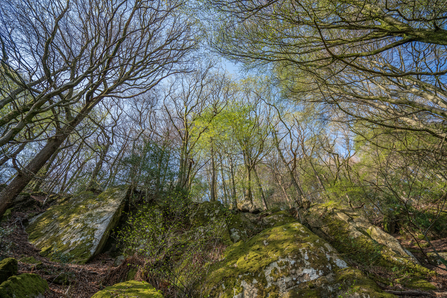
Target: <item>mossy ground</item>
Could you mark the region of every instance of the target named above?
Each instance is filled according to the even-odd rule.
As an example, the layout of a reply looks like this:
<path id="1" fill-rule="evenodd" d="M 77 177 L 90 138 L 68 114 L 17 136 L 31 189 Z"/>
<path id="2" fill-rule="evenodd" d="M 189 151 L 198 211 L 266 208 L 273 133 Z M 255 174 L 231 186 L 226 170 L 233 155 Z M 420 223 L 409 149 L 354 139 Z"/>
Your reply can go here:
<path id="1" fill-rule="evenodd" d="M 92 298 L 126 298 L 130 297 L 153 298 L 163 298 L 163 295 L 159 291 L 155 290 L 153 286 L 145 282 L 131 280 L 124 282 L 108 287 L 92 296 Z"/>

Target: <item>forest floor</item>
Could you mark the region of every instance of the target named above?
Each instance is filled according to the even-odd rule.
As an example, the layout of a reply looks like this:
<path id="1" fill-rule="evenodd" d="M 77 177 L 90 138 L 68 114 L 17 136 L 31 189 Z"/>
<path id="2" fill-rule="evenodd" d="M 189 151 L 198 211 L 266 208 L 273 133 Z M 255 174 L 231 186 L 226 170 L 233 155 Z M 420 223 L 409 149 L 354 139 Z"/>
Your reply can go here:
<path id="1" fill-rule="evenodd" d="M 15 257 L 19 262 L 18 270 L 19 274 L 26 273 L 34 273 L 38 274 L 48 282 L 50 290 L 47 292 L 45 297 L 52 298 L 69 298 L 89 298 L 98 291 L 109 285 L 105 283 L 114 267 L 114 259 L 107 254 L 101 254 L 97 256 L 87 264 L 80 265 L 74 264 L 64 264 L 53 262 L 46 258 L 39 255 L 39 250 L 27 241 L 28 236 L 25 230 L 23 221 L 28 217 L 30 212 L 35 212 L 35 210 L 24 212 L 13 212 L 7 221 L 1 223 L 2 227 L 14 228 L 12 233 L 5 240 L 14 243 L 7 257 Z M 437 267 L 430 264 L 426 261 L 422 252 L 414 253 L 420 261 L 422 265 L 437 272 L 437 276 L 430 281 L 438 287 L 439 291 L 435 291 L 431 297 L 447 297 L 447 271 L 444 265 Z M 447 238 L 432 241 L 432 243 L 438 251 L 447 251 Z M 418 247 L 411 242 L 403 240 L 400 235 L 393 235 L 399 239 L 404 247 L 413 251 Z M 33 257 L 42 263 L 39 267 L 21 262 L 20 260 L 27 257 Z M 55 282 L 55 278 L 63 274 L 69 277 L 70 284 L 66 285 L 62 285 Z M 399 297 L 417 297 L 406 295 L 399 295 Z M 424 249 L 425 254 L 433 249 Z M 384 290 L 396 290 L 391 287 Z M 419 297 L 429 297 L 423 296 L 419 295 Z"/>

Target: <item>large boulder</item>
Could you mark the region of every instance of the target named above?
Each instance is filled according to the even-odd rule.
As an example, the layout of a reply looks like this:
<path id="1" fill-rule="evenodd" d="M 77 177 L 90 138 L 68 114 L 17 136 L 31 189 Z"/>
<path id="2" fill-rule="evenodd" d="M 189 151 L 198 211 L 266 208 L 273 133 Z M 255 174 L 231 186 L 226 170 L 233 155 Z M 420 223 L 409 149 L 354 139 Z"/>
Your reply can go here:
<path id="1" fill-rule="evenodd" d="M 41 255 L 50 257 L 53 261 L 84 263 L 100 252 L 105 244 L 110 232 L 118 222 L 127 197 L 127 188 L 117 187 L 105 191 L 99 195 L 89 192 L 83 192 L 60 204 L 52 206 L 44 213 L 32 218 L 29 225 L 26 230 L 29 235 L 29 241 L 38 247 L 41 251 Z"/>
<path id="2" fill-rule="evenodd" d="M 23 274 L 11 277 L 6 281 L 0 284 L 0 297 L 5 298 L 44 298 L 44 292 L 48 289 L 48 285 L 46 281 L 42 279 L 39 275 L 35 274 Z"/>
<path id="3" fill-rule="evenodd" d="M 18 268 L 18 263 L 16 259 L 12 258 L 5 258 L 7 259 L 3 259 L 0 263 L 0 284 L 7 280 L 10 277 L 17 274 Z"/>
<path id="4" fill-rule="evenodd" d="M 290 297 L 338 297 L 342 295 L 346 297 L 395 297 L 383 292 L 373 281 L 365 277 L 359 270 L 350 268 L 329 243 L 314 234 L 301 224 L 296 222 L 267 229 L 245 242 L 239 241 L 226 249 L 224 259 L 210 266 L 208 275 L 201 287 L 203 297 L 227 298 Z"/>
<path id="5" fill-rule="evenodd" d="M 313 232 L 329 242 L 339 253 L 347 255 L 350 259 L 367 267 L 374 266 L 378 266 L 393 272 L 397 270 L 413 272 L 412 276 L 407 278 L 402 278 L 401 283 L 407 287 L 430 289 L 434 289 L 433 285 L 426 281 L 427 276 L 435 273 L 420 265 L 416 258 L 408 251 L 404 249 L 396 239 L 379 228 L 370 223 L 362 212 L 346 208 L 333 202 L 312 206 L 305 215 L 305 223 Z M 387 284 L 387 281 L 377 274 L 374 278 Z"/>
<path id="6" fill-rule="evenodd" d="M 128 298 L 132 297 L 151 298 L 163 298 L 163 295 L 148 283 L 140 281 L 131 280 L 124 282 L 108 287 L 92 296 L 92 298 Z"/>

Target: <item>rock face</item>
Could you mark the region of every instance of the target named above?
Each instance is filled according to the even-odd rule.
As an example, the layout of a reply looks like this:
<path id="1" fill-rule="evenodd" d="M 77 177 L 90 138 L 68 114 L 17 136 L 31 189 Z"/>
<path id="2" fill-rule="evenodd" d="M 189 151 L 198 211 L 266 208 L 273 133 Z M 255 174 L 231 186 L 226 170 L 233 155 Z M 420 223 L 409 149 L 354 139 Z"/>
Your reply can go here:
<path id="1" fill-rule="evenodd" d="M 6 281 L 0 284 L 0 297 L 5 298 L 44 298 L 44 292 L 48 289 L 48 285 L 46 281 L 42 279 L 39 275 L 35 274 L 23 274 L 11 277 Z"/>
<path id="2" fill-rule="evenodd" d="M 406 281 L 401 282 L 408 287 L 420 288 L 433 289 L 432 285 L 425 281 L 426 276 L 433 273 L 431 271 L 421 266 L 411 253 L 405 250 L 395 238 L 373 225 L 359 212 L 344 208 L 334 203 L 328 203 L 321 205 L 317 205 L 310 208 L 305 215 L 305 223 L 313 232 L 329 242 L 339 253 L 348 254 L 350 258 L 359 263 L 368 266 L 378 266 L 387 268 L 393 271 L 398 270 L 409 271 L 414 272 L 413 276 Z M 426 285 L 421 287 L 421 282 Z"/>
<path id="3" fill-rule="evenodd" d="M 105 191 L 99 195 L 89 192 L 84 192 L 60 204 L 50 207 L 46 212 L 31 219 L 30 224 L 27 228 L 29 236 L 29 241 L 41 249 L 41 255 L 50 257 L 54 261 L 84 263 L 101 251 L 107 239 L 110 232 L 114 227 L 118 221 L 124 206 L 127 195 L 127 188 L 114 188 Z"/>
<path id="4" fill-rule="evenodd" d="M 267 229 L 245 242 L 240 241 L 227 248 L 223 260 L 212 265 L 203 287 L 203 296 L 220 298 L 297 297 L 340 297 L 337 295 L 345 295 L 344 297 L 395 297 L 392 295 L 383 293 L 373 281 L 363 276 L 361 272 L 350 267 L 327 242 L 314 234 L 298 222 L 293 222 Z M 345 296 L 348 291 L 355 294 Z"/>
<path id="5" fill-rule="evenodd" d="M 108 287 L 92 296 L 92 298 L 126 298 L 130 297 L 153 298 L 163 298 L 162 294 L 154 289 L 151 285 L 145 282 L 137 281 L 132 280 L 132 281 L 123 282 L 112 286 Z"/>
<path id="6" fill-rule="evenodd" d="M 18 268 L 18 263 L 16 259 L 12 258 L 6 258 L 0 262 L 0 284 L 7 280 L 10 277 L 17 274 Z"/>

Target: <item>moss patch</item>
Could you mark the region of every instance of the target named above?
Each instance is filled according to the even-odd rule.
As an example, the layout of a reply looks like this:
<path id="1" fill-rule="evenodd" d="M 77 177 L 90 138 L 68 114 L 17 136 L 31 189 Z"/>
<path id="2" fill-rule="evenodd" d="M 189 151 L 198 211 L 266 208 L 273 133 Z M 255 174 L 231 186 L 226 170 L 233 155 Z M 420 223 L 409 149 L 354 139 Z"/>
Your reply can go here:
<path id="1" fill-rule="evenodd" d="M 5 298 L 15 298 L 22 297 L 26 298 L 37 297 L 40 295 L 43 295 L 48 288 L 47 282 L 41 278 L 36 274 L 22 274 L 20 275 L 11 277 L 0 285 L 0 297 Z"/>
<path id="2" fill-rule="evenodd" d="M 92 296 L 92 298 L 119 298 L 130 297 L 153 298 L 163 298 L 162 294 L 158 291 L 154 289 L 151 285 L 145 282 L 137 281 L 127 281 L 108 287 Z"/>
<path id="3" fill-rule="evenodd" d="M 17 260 L 13 258 L 5 258 L 7 259 L 3 259 L 0 263 L 0 284 L 7 280 L 10 277 L 17 274 L 18 269 Z"/>
<path id="4" fill-rule="evenodd" d="M 32 219 L 27 229 L 29 236 L 29 241 L 41 249 L 41 255 L 48 256 L 52 261 L 85 263 L 96 254 L 100 252 L 106 241 L 111 230 L 118 221 L 124 206 L 124 202 L 127 195 L 127 189 L 123 188 L 114 188 L 105 191 L 98 196 L 91 192 L 84 192 L 59 205 L 55 205 L 51 207 L 44 213 Z"/>

